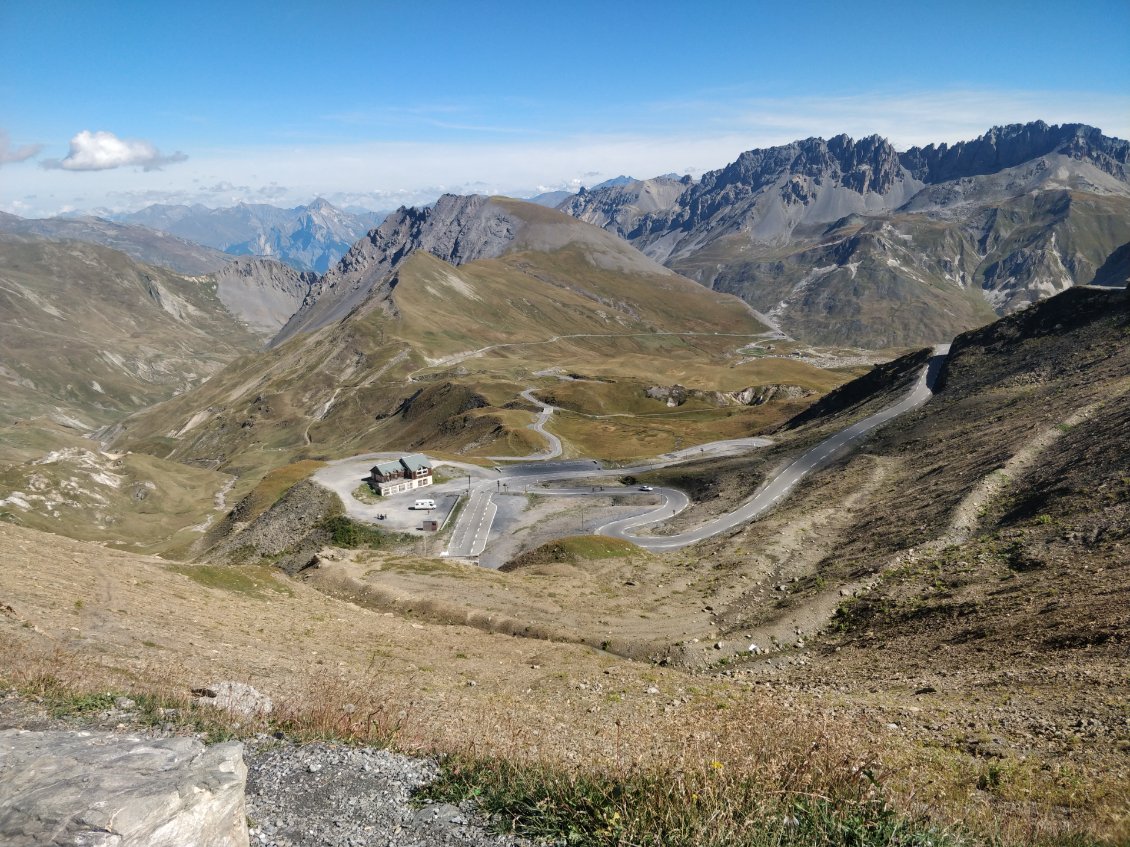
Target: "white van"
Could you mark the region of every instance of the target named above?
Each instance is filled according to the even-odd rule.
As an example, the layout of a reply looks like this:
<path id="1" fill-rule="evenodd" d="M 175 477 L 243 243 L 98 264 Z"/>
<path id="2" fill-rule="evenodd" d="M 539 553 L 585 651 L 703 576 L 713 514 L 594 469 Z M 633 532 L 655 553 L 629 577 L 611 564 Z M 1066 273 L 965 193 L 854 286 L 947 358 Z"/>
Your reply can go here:
<path id="1" fill-rule="evenodd" d="M 417 499 L 411 508 L 418 510 L 428 510 L 435 509 L 436 507 L 434 499 Z"/>

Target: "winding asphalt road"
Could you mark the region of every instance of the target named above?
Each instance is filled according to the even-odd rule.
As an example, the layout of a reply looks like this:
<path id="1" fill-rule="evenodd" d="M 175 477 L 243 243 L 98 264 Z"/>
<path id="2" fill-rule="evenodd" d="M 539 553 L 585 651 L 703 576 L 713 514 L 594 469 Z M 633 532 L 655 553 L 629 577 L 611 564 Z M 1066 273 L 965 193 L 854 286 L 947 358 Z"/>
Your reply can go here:
<path id="1" fill-rule="evenodd" d="M 527 427 L 543 436 L 549 443 L 547 450 L 521 457 L 490 456 L 486 457 L 492 461 L 546 461 L 560 457 L 563 451 L 562 444 L 559 438 L 553 434 L 546 431 L 544 427 L 553 413 L 558 408 L 542 401 L 533 395 L 534 388 L 529 388 L 521 392 L 521 396 L 530 402 L 542 407 L 535 421 Z"/>
<path id="2" fill-rule="evenodd" d="M 931 398 L 950 346 L 945 344 L 935 346 L 933 355 L 909 394 L 901 401 L 859 421 L 811 448 L 794 461 L 738 509 L 690 531 L 670 536 L 641 536 L 632 534 L 630 530 L 660 522 L 686 507 L 685 498 L 668 502 L 647 514 L 609 523 L 597 529 L 597 534 L 620 538 L 650 550 L 659 551 L 678 549 L 730 530 L 759 517 L 777 504 L 808 474 L 834 460 L 876 428 L 905 413 L 922 405 Z"/>
<path id="3" fill-rule="evenodd" d="M 736 510 L 687 532 L 668 536 L 636 535 L 633 530 L 667 520 L 690 505 L 685 493 L 671 488 L 658 488 L 645 494 L 664 497 L 662 504 L 644 514 L 603 524 L 595 533 L 624 539 L 648 550 L 663 551 L 681 548 L 730 530 L 758 518 L 785 498 L 806 475 L 824 466 L 848 450 L 876 428 L 926 402 L 931 397 L 950 347 L 939 345 L 906 398 L 854 424 L 806 451 Z M 534 389 L 527 389 L 522 396 L 543 408 L 531 428 L 545 436 L 550 446 L 545 452 L 521 458 L 519 463 L 495 468 L 496 477 L 467 481 L 469 497 L 458 517 L 444 556 L 472 559 L 482 553 L 488 542 L 498 508 L 492 499 L 504 486 L 570 480 L 582 476 L 591 478 L 614 477 L 644 473 L 698 459 L 736 454 L 773 443 L 765 438 L 730 439 L 667 453 L 651 463 L 631 467 L 603 468 L 596 460 L 560 460 L 561 441 L 543 429 L 555 408 L 531 395 Z M 341 471 L 326 469 L 314 477 L 328 487 L 340 489 L 348 509 L 352 500 L 344 486 L 356 486 L 356 480 Z M 467 466 L 464 470 L 476 476 L 482 475 L 485 469 Z M 572 489 L 566 493 L 583 497 L 585 489 Z M 632 490 L 622 489 L 617 493 L 632 494 Z M 330 475 L 343 476 L 331 481 Z"/>

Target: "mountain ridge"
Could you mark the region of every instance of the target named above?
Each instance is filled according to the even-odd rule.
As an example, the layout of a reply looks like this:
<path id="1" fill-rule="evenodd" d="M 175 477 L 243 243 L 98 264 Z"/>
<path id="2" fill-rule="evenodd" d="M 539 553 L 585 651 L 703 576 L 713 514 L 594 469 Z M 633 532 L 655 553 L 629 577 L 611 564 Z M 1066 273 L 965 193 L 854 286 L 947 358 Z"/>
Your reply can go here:
<path id="1" fill-rule="evenodd" d="M 604 231 L 532 202 L 479 195 L 447 195 L 428 207 L 401 207 L 356 243 L 342 259 L 313 284 L 302 305 L 271 343 L 277 345 L 300 333 L 312 331 L 342 319 L 356 309 L 380 306 L 395 314 L 395 305 L 388 296 L 397 283 L 396 271 L 414 252 L 423 251 L 455 267 L 482 259 L 496 258 L 507 252 L 520 249 L 555 250 L 575 242 L 584 242 L 594 264 L 664 275 L 672 273 Z"/>
<path id="2" fill-rule="evenodd" d="M 101 245 L 124 253 L 136 261 L 169 269 L 177 273 L 195 276 L 212 273 L 221 269 L 230 259 L 229 254 L 141 225 L 115 222 L 100 217 L 86 216 L 72 216 L 37 219 L 28 219 L 0 212 L 0 232 L 58 241 L 67 240 Z"/>
<path id="3" fill-rule="evenodd" d="M 258 347 L 255 337 L 221 304 L 211 277 L 186 277 L 167 270 L 138 263 L 124 253 L 100 245 L 3 234 L 0 238 L 0 311 L 5 319 L 0 339 L 0 380 L 6 400 L 0 408 L 0 423 L 43 416 L 81 431 L 100 426 L 199 384 L 233 359 Z M 49 338 L 50 355 L 44 355 L 44 341 Z"/>
<path id="4" fill-rule="evenodd" d="M 1074 284 L 1089 283 L 1115 250 L 1130 239 L 1130 144 L 1082 124 L 1051 126 L 1040 122 L 995 127 L 972 141 L 912 148 L 902 154 L 880 136 L 815 138 L 743 153 L 733 162 L 697 180 L 660 178 L 579 193 L 557 208 L 617 234 L 654 259 L 710 287 L 736 294 L 763 313 L 775 315 L 783 331 L 815 343 L 857 343 L 869 346 L 910 345 L 938 341 Z M 912 328 L 899 313 L 898 302 L 924 305 Z M 865 238 L 873 221 L 887 234 Z M 843 330 L 843 318 L 855 316 L 852 333 Z M 987 312 L 975 302 L 978 296 L 992 311 Z"/>

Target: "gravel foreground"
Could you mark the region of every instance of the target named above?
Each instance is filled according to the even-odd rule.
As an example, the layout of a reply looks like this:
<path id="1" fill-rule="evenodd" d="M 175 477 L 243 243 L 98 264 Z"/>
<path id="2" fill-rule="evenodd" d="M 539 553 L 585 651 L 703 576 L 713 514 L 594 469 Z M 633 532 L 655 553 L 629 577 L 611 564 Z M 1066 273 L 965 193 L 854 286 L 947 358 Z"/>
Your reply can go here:
<path id="1" fill-rule="evenodd" d="M 439 771 L 435 763 L 373 748 L 355 748 L 324 743 L 248 742 L 245 757 L 249 769 L 246 796 L 251 847 L 437 847 L 448 844 L 463 847 L 514 847 L 531 844 L 526 840 L 490 832 L 490 822 L 469 805 L 432 804 L 419 808 L 410 800 L 413 792 L 437 778 Z"/>
<path id="2" fill-rule="evenodd" d="M 246 809 L 251 847 L 502 847 L 533 847 L 533 841 L 492 832 L 491 821 L 469 802 L 458 805 L 430 804 L 421 808 L 411 799 L 414 792 L 436 779 L 440 771 L 434 760 L 410 757 L 385 750 L 321 742 L 299 743 L 266 735 L 242 739 L 247 768 Z M 32 702 L 13 691 L 0 691 L 0 729 L 125 732 L 159 739 L 187 735 L 172 724 L 154 726 L 141 722 L 132 700 L 121 696 L 113 708 L 71 719 L 50 717 L 41 703 Z"/>

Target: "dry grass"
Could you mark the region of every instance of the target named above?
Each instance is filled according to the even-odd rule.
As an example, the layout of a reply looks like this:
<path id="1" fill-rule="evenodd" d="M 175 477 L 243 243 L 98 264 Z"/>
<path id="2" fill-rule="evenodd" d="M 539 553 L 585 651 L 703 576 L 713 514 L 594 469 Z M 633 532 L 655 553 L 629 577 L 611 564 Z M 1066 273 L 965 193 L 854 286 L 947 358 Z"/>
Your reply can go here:
<path id="1" fill-rule="evenodd" d="M 269 471 L 250 492 L 246 504 L 247 513 L 241 516 L 241 520 L 250 522 L 267 510 L 296 483 L 307 478 L 326 463 L 321 461 L 311 460 L 301 460 Z"/>
<path id="2" fill-rule="evenodd" d="M 256 588 L 192 579 L 157 560 L 0 525 L 0 592 L 9 608 L 0 618 L 0 678 L 64 712 L 112 690 L 183 708 L 186 725 L 213 736 L 278 728 L 299 738 L 332 737 L 448 756 L 482 792 L 548 798 L 606 798 L 582 813 L 597 843 L 648 843 L 647 828 L 659 827 L 688 843 L 711 828 L 734 843 L 746 839 L 763 815 L 812 806 L 812 821 L 875 822 L 878 798 L 913 819 L 928 811 L 941 825 L 964 819 L 983 832 L 998 831 L 1011 843 L 1027 843 L 1024 833 L 1065 827 L 1065 814 L 1044 807 L 1045 798 L 1071 810 L 1071 826 L 1111 835 L 1118 788 L 1084 773 L 1073 795 L 1065 790 L 1064 775 L 1042 770 L 1036 761 L 1023 772 L 1029 802 L 1017 803 L 1011 774 L 993 784 L 983 761 L 953 750 L 914 748 L 884 729 L 886 715 L 783 690 L 759 692 L 732 682 L 624 660 L 588 647 L 491 634 L 466 626 L 433 624 L 412 614 L 372 611 L 326 596 L 297 581 L 285 582 L 287 593 L 261 587 L 265 572 L 251 574 Z M 186 704 L 189 689 L 224 679 L 248 682 L 274 698 L 278 708 L 269 723 L 234 727 Z M 621 825 L 609 828 L 609 817 L 619 810 Z M 647 807 L 652 818 L 627 813 Z"/>
<path id="3" fill-rule="evenodd" d="M 1047 773 L 1039 764 L 1001 765 L 943 753 L 901 749 L 872 722 L 833 716 L 792 699 L 723 690 L 709 685 L 659 711 L 621 710 L 616 718 L 590 717 L 583 728 L 558 707 L 549 714 L 481 701 L 440 712 L 410 686 L 392 682 L 374 666 L 366 678 L 350 681 L 332 671 L 313 672 L 279 698 L 271 715 L 248 719 L 193 705 L 177 664 L 162 663 L 126 672 L 96 657 L 60 650 L 44 655 L 0 638 L 12 663 L 0 672 L 0 681 L 41 704 L 53 716 L 75 722 L 94 719 L 123 692 L 139 702 L 140 723 L 175 723 L 212 741 L 280 731 L 297 740 L 332 740 L 391 747 L 417 755 L 439 755 L 445 763 L 444 777 L 428 791 L 435 798 L 456 800 L 471 796 L 519 831 L 593 845 L 730 845 L 855 844 L 959 845 L 1120 844 L 1126 833 L 1115 786 L 1084 785 L 1079 774 Z"/>
<path id="4" fill-rule="evenodd" d="M 556 413 L 549 428 L 570 445 L 575 454 L 586 457 L 597 456 L 614 462 L 653 457 L 667 452 L 721 439 L 749 437 L 786 418 L 787 414 L 776 404 L 760 407 L 733 407 L 660 416 L 603 418 L 595 420 L 572 412 Z"/>

